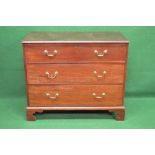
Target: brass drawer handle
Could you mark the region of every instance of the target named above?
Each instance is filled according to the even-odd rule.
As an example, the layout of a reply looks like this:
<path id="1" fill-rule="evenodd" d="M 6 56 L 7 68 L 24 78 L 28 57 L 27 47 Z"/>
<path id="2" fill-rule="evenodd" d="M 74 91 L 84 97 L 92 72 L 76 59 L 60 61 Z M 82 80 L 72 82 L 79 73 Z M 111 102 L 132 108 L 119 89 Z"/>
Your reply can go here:
<path id="1" fill-rule="evenodd" d="M 105 50 L 101 52 L 97 51 L 99 50 L 94 50 L 94 52 L 97 56 L 98 57 L 104 57 L 108 52 L 108 50 Z"/>
<path id="2" fill-rule="evenodd" d="M 92 93 L 92 94 L 96 99 L 100 99 L 104 98 L 105 95 L 106 97 L 106 93 L 105 92 L 100 95 L 102 96 L 97 96 L 97 94 L 96 93 Z"/>
<path id="3" fill-rule="evenodd" d="M 60 94 L 59 93 L 55 93 L 55 96 L 52 96 L 50 93 L 46 93 L 46 95 L 49 99 L 53 99 L 53 100 L 57 98 Z"/>
<path id="4" fill-rule="evenodd" d="M 49 51 L 48 50 L 44 50 L 44 54 L 49 57 L 55 57 L 53 56 L 57 55 L 58 51 L 57 50 L 53 50 L 55 51 L 49 53 Z"/>
<path id="5" fill-rule="evenodd" d="M 105 76 L 107 73 L 107 71 L 103 71 L 101 76 L 99 73 L 98 75 L 97 71 L 92 72 L 95 74 L 97 78 L 101 78 L 105 77 Z"/>
<path id="6" fill-rule="evenodd" d="M 45 72 L 45 74 L 46 74 L 48 78 L 52 79 L 56 78 L 57 74 L 58 76 L 58 71 L 56 71 L 52 74 L 48 73 L 50 72 Z"/>

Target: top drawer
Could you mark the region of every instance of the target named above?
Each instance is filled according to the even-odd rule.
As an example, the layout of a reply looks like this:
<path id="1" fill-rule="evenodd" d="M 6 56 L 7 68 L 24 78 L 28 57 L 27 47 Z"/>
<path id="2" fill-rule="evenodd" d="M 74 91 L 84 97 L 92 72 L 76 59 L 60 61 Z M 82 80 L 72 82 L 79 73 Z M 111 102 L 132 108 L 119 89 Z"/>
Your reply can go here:
<path id="1" fill-rule="evenodd" d="M 28 63 L 81 63 L 100 62 L 124 62 L 126 61 L 127 51 L 127 44 L 119 43 L 92 43 L 25 43 L 24 46 L 25 58 L 25 62 Z"/>

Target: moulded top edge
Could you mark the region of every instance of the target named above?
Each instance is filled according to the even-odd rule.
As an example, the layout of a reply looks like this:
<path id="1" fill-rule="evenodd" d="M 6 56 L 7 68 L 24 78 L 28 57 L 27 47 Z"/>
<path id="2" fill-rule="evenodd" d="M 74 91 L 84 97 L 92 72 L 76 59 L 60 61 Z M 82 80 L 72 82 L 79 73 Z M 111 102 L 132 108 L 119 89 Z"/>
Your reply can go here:
<path id="1" fill-rule="evenodd" d="M 119 32 L 32 32 L 28 34 L 22 42 L 23 43 L 129 43 L 129 41 Z"/>

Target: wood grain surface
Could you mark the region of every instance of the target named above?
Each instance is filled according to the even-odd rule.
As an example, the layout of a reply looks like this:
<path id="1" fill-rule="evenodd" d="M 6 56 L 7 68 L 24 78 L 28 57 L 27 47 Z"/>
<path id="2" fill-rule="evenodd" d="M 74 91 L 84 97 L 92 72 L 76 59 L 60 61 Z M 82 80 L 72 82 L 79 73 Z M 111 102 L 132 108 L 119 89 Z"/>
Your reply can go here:
<path id="1" fill-rule="evenodd" d="M 24 44 L 25 58 L 26 63 L 82 63 L 107 62 L 111 63 L 116 62 L 120 62 L 122 63 L 126 61 L 127 48 L 126 44 L 75 44 L 71 43 L 73 44 Z M 44 55 L 44 50 L 48 50 L 50 55 L 51 54 L 52 54 L 54 50 L 57 50 L 58 53 L 53 57 L 48 57 L 45 53 Z M 107 54 L 106 55 L 102 57 L 98 57 L 96 53 L 93 52 L 96 50 L 100 53 L 101 55 L 104 50 L 107 50 Z"/>
<path id="2" fill-rule="evenodd" d="M 122 90 L 123 92 L 123 87 L 120 85 L 31 85 L 28 90 L 30 103 L 29 101 L 30 106 L 72 106 L 70 107 L 79 106 L 120 106 L 123 104 L 122 99 L 123 95 Z M 46 97 L 46 93 L 49 93 L 54 98 L 56 93 L 59 93 L 59 96 L 55 99 L 50 99 L 47 95 Z M 99 99 L 95 99 L 97 98 L 91 94 L 96 93 L 96 96 L 102 97 L 101 93 L 106 93 L 106 95 Z"/>
<path id="3" fill-rule="evenodd" d="M 93 65 L 85 64 L 34 64 L 27 64 L 27 74 L 28 84 L 122 84 L 124 81 L 124 76 L 125 65 L 123 64 L 91 64 Z M 46 73 L 48 72 L 49 74 Z"/>

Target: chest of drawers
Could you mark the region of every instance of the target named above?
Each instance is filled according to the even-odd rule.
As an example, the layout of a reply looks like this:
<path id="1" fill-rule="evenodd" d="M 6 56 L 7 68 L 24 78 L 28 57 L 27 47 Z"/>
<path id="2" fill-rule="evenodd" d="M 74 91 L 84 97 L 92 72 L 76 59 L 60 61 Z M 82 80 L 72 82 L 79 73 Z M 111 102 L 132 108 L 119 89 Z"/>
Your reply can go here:
<path id="1" fill-rule="evenodd" d="M 57 33 L 37 32 L 29 34 L 23 41 L 24 56 L 27 88 L 27 99 L 28 103 L 27 110 L 27 120 L 35 120 L 35 113 L 41 113 L 44 111 L 51 110 L 107 110 L 112 113 L 115 113 L 116 120 L 124 120 L 125 111 L 124 104 L 125 81 L 128 47 L 128 40 L 119 33 L 117 32 L 97 32 L 91 33 L 73 32 Z"/>

